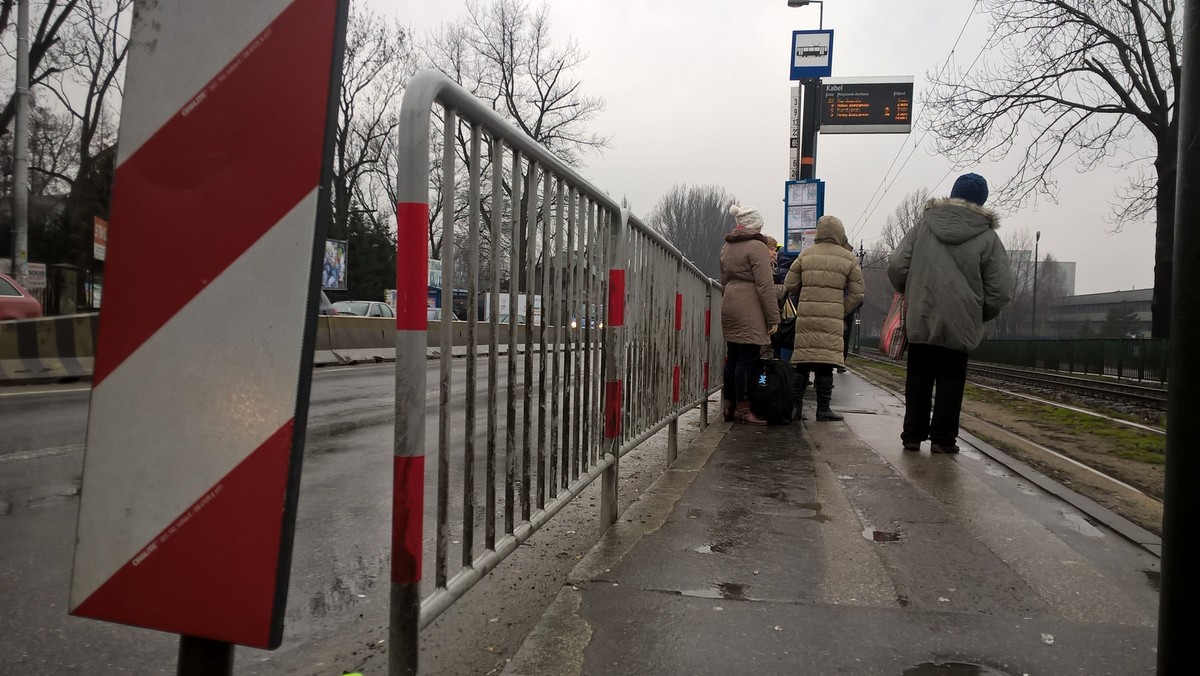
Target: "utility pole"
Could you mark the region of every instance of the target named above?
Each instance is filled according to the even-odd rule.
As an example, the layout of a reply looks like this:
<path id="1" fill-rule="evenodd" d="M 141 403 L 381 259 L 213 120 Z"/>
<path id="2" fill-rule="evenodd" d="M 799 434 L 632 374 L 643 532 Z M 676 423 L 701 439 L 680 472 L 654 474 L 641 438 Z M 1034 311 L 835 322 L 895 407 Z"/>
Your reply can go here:
<path id="1" fill-rule="evenodd" d="M 15 88 L 16 109 L 15 113 L 13 205 L 14 229 L 12 275 L 21 286 L 27 286 L 28 264 L 28 187 L 29 161 L 28 152 L 29 122 L 29 0 L 19 0 L 17 16 L 17 68 Z"/>
<path id="2" fill-rule="evenodd" d="M 861 354 L 861 334 L 862 330 L 861 317 L 862 304 L 854 312 L 855 346 L 855 354 Z M 860 273 L 862 273 L 865 256 L 865 250 L 861 239 L 857 255 Z M 864 276 L 864 291 L 865 289 L 865 274 Z"/>
<path id="3" fill-rule="evenodd" d="M 1196 662 L 1195 608 L 1200 607 L 1200 579 L 1194 574 L 1196 561 L 1192 542 L 1194 526 L 1200 514 L 1200 496 L 1195 488 L 1195 477 L 1200 475 L 1200 454 L 1195 453 L 1194 441 L 1200 432 L 1200 420 L 1194 414 L 1193 403 L 1200 394 L 1200 357 L 1194 348 L 1200 335 L 1200 309 L 1194 299 L 1200 288 L 1200 233 L 1195 228 L 1177 227 L 1175 233 L 1169 354 L 1168 432 L 1166 439 L 1162 533 L 1161 578 L 1158 626 L 1157 673 L 1161 676 L 1190 673 Z M 1200 0 L 1188 0 L 1183 4 L 1182 73 L 1178 111 L 1179 121 L 1177 192 L 1175 204 L 1175 223 L 1192 224 L 1200 215 L 1200 154 L 1191 151 L 1200 140 L 1200 59 L 1194 46 L 1200 45 Z"/>
<path id="4" fill-rule="evenodd" d="M 1035 247 L 1033 265 L 1033 286 L 1032 315 L 1030 331 L 1032 337 L 1037 338 L 1037 304 L 1038 296 L 1037 292 L 1038 284 L 1038 250 L 1040 239 L 1040 230 L 1035 233 Z"/>

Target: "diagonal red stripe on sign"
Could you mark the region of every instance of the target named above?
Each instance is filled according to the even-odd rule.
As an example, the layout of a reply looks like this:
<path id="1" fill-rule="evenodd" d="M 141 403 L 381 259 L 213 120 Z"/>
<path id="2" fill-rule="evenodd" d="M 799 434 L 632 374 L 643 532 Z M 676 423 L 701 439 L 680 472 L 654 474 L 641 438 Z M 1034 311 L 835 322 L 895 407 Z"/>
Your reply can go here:
<path id="1" fill-rule="evenodd" d="M 319 184 L 331 64 L 328 50 L 313 47 L 332 44 L 336 3 L 325 0 L 295 0 L 214 79 L 116 170 L 104 289 L 108 297 L 101 326 L 93 382 L 98 384 Z"/>
<path id="2" fill-rule="evenodd" d="M 293 421 L 289 421 L 165 529 L 71 613 L 75 615 L 269 649 L 269 632 L 273 610 Z M 246 642 L 245 637 L 260 637 Z"/>

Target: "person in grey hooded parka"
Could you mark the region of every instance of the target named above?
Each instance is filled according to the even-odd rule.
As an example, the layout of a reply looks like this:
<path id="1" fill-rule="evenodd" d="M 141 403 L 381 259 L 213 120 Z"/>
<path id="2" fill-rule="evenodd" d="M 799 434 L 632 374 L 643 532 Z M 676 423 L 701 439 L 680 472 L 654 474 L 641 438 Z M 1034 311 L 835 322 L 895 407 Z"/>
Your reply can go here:
<path id="1" fill-rule="evenodd" d="M 949 199 L 933 200 L 926 204 L 919 222 L 909 231 L 889 259 L 888 274 L 893 286 L 905 295 L 908 303 L 905 326 L 908 343 L 905 420 L 901 437 L 904 450 L 919 451 L 921 442 L 929 438 L 934 453 L 957 453 L 956 443 L 969 354 L 982 340 L 984 322 L 994 319 L 1009 301 L 1014 283 L 1006 251 L 995 230 L 999 224 L 996 214 L 982 207 L 989 193 L 984 177 L 969 172 L 957 179 Z"/>

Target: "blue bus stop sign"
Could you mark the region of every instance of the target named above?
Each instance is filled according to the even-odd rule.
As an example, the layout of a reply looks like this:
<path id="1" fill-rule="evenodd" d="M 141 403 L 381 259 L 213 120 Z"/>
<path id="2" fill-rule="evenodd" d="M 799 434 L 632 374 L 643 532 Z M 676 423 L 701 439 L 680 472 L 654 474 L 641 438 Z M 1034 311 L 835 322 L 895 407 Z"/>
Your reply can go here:
<path id="1" fill-rule="evenodd" d="M 790 70 L 790 80 L 804 80 L 831 76 L 832 68 L 833 30 L 808 30 L 806 31 L 793 31 Z"/>

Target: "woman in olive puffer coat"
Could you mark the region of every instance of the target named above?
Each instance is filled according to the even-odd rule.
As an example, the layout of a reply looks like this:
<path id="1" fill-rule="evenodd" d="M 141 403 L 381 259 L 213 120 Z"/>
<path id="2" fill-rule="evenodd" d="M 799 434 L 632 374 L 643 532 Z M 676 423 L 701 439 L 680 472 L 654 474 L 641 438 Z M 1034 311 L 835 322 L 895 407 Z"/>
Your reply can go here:
<path id="1" fill-rule="evenodd" d="M 796 371 L 793 383 L 793 396 L 796 408 L 800 407 L 810 371 L 814 372 L 817 397 L 817 420 L 842 420 L 830 407 L 833 385 L 833 367 L 844 365 L 843 346 L 844 318 L 861 304 L 864 296 L 864 282 L 857 259 L 848 249 L 844 228 L 840 219 L 827 214 L 818 220 L 815 242 L 801 253 L 792 264 L 784 282 L 787 292 L 798 297 L 795 342 L 791 359 Z"/>

